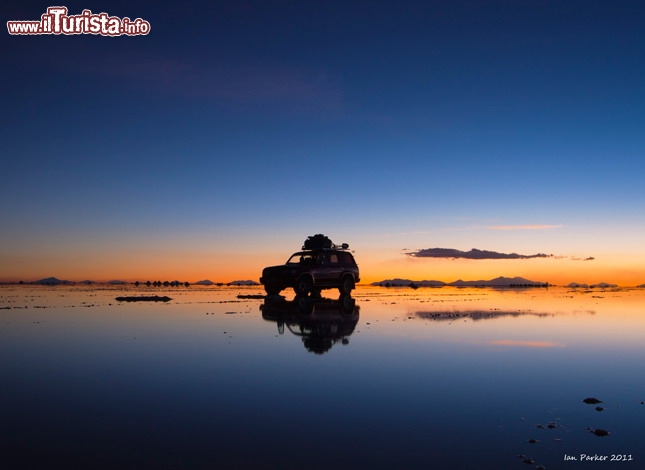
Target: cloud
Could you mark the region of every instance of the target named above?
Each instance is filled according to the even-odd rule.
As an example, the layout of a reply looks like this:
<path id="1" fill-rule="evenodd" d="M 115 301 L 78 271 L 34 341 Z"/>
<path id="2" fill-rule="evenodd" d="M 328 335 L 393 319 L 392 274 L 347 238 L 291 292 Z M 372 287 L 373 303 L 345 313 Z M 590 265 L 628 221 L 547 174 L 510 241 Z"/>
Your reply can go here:
<path id="1" fill-rule="evenodd" d="M 293 65 L 266 61 L 217 59 L 194 54 L 175 57 L 168 53 L 161 56 L 134 48 L 130 50 L 120 50 L 116 53 L 98 54 L 87 45 L 80 45 L 77 54 L 84 57 L 84 61 L 67 61 L 64 48 L 46 55 L 41 65 L 46 65 L 51 69 L 89 76 L 94 80 L 118 81 L 122 88 L 160 92 L 167 96 L 183 97 L 215 103 L 235 109 L 253 107 L 262 107 L 273 112 L 280 110 L 303 112 L 326 112 L 335 114 L 344 108 L 344 89 L 342 78 L 335 71 L 319 66 Z"/>
<path id="2" fill-rule="evenodd" d="M 562 225 L 552 225 L 539 224 L 535 225 L 512 225 L 490 226 L 486 227 L 491 230 L 546 230 L 558 228 L 562 227 Z"/>
<path id="3" fill-rule="evenodd" d="M 458 258 L 479 260 L 484 259 L 519 259 L 542 258 L 554 257 L 551 255 L 541 253 L 530 255 L 525 255 L 514 253 L 502 253 L 491 251 L 475 249 L 474 248 L 467 252 L 455 249 L 447 248 L 427 248 L 408 253 L 409 256 L 416 257 L 443 258 L 456 259 Z"/>
<path id="4" fill-rule="evenodd" d="M 494 345 L 507 346 L 531 347 L 538 348 L 546 348 L 561 347 L 563 345 L 549 341 L 532 341 L 510 340 L 495 340 L 490 343 Z"/>
<path id="5" fill-rule="evenodd" d="M 180 96 L 236 105 L 257 105 L 278 106 L 298 110 L 335 111 L 342 108 L 343 93 L 338 77 L 321 68 L 313 68 L 264 64 L 224 64 L 167 58 L 109 57 L 86 68 L 99 76 L 112 76 L 137 86 L 144 86 Z"/>

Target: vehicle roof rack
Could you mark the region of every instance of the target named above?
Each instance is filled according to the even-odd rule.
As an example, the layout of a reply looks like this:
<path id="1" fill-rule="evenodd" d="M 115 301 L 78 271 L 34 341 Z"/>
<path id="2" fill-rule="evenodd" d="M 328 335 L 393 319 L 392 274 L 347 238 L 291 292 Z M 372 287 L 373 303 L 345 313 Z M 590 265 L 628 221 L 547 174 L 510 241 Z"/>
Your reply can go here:
<path id="1" fill-rule="evenodd" d="M 315 234 L 317 235 L 310 236 L 305 240 L 302 249 L 305 250 L 347 250 L 350 246 L 346 243 L 339 245 L 335 244 L 326 236 L 322 234 Z"/>

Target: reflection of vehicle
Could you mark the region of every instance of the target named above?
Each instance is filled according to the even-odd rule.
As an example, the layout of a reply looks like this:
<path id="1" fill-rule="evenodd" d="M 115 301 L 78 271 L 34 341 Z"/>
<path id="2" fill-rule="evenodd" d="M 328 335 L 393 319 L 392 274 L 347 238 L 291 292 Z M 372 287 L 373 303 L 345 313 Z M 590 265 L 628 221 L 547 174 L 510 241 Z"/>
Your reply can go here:
<path id="1" fill-rule="evenodd" d="M 319 295 L 322 289 L 338 288 L 342 295 L 348 295 L 359 281 L 359 269 L 351 253 L 347 250 L 349 245 L 335 246 L 325 235 L 316 235 L 306 240 L 302 251 L 293 254 L 285 265 L 273 266 L 264 268 L 260 281 L 269 295 L 278 295 L 284 288 L 292 287 L 298 296 L 310 294 Z"/>
<path id="2" fill-rule="evenodd" d="M 284 334 L 285 326 L 293 335 L 300 336 L 306 349 L 311 352 L 318 354 L 326 353 L 334 344 L 340 342 L 345 345 L 349 343 L 348 337 L 352 334 L 359 319 L 359 308 L 351 296 L 342 296 L 337 300 L 323 298 L 299 297 L 292 301 L 288 301 L 281 297 L 275 296 L 265 298 L 264 304 L 260 306 L 263 319 L 277 323 L 279 334 Z"/>

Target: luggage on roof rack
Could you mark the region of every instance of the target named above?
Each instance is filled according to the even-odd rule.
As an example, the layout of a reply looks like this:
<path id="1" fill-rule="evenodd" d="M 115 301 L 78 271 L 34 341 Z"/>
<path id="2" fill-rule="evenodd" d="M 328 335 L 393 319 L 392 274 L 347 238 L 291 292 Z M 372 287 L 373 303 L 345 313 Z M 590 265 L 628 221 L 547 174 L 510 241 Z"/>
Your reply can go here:
<path id="1" fill-rule="evenodd" d="M 330 249 L 345 250 L 349 248 L 349 246 L 346 242 L 341 245 L 336 245 L 326 236 L 322 234 L 316 234 L 307 238 L 304 243 L 302 249 L 305 250 L 313 250 Z"/>
<path id="2" fill-rule="evenodd" d="M 305 240 L 302 249 L 308 250 L 323 249 L 331 249 L 334 245 L 330 239 L 326 236 L 322 234 L 315 234 L 317 235 L 310 236 Z"/>

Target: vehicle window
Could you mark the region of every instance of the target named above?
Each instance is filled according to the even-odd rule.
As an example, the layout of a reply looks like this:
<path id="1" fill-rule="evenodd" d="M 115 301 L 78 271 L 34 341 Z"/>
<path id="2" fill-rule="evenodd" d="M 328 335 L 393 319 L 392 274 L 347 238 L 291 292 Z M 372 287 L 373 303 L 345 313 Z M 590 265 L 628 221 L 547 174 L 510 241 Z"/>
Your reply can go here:
<path id="1" fill-rule="evenodd" d="M 342 254 L 342 260 L 343 264 L 349 265 L 353 265 L 354 263 L 354 261 L 352 255 L 349 253 L 346 252 Z"/>
<path id="2" fill-rule="evenodd" d="M 330 263 L 335 264 L 337 264 L 339 260 L 337 254 L 331 254 L 330 257 Z"/>
<path id="3" fill-rule="evenodd" d="M 302 255 L 300 258 L 300 264 L 311 265 L 315 264 L 317 256 L 316 255 L 306 254 L 307 255 Z"/>
<path id="4" fill-rule="evenodd" d="M 316 256 L 312 254 L 295 254 L 291 256 L 291 257 L 287 262 L 287 264 L 315 264 L 316 260 Z"/>

